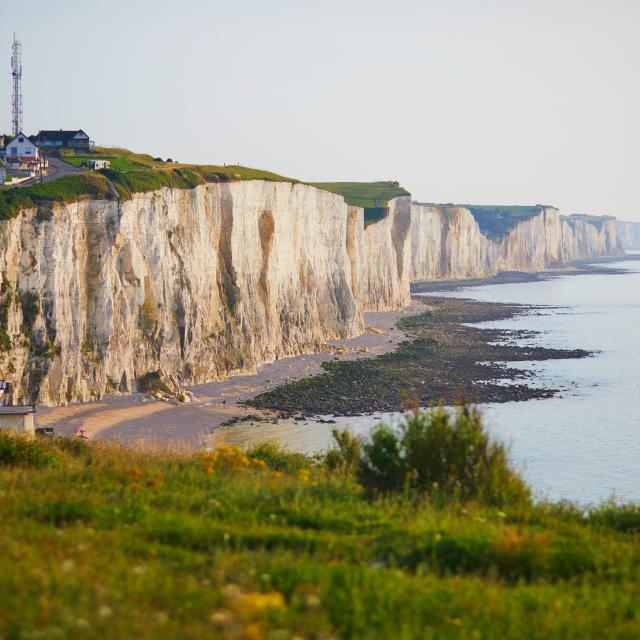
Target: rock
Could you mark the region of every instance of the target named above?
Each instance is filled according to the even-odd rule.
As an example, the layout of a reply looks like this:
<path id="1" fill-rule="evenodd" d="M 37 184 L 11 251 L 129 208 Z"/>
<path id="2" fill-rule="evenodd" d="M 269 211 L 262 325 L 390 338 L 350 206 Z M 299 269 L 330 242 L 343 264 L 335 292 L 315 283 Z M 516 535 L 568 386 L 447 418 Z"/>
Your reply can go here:
<path id="1" fill-rule="evenodd" d="M 367 332 L 380 335 L 386 335 L 386 332 L 376 327 L 370 326 L 366 326 L 365 329 Z"/>

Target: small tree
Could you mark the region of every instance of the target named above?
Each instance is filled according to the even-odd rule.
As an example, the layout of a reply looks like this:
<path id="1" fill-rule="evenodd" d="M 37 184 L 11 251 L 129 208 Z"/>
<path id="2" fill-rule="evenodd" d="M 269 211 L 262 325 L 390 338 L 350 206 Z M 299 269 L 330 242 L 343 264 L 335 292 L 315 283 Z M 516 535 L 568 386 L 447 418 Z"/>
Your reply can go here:
<path id="1" fill-rule="evenodd" d="M 416 411 L 406 416 L 404 424 L 395 430 L 384 424 L 374 430 L 370 442 L 364 444 L 359 467 L 359 475 L 364 486 L 378 492 L 390 492 L 408 489 L 440 501 L 454 499 L 465 500 L 477 500 L 490 505 L 499 505 L 530 500 L 530 490 L 520 476 L 512 469 L 508 459 L 508 450 L 503 444 L 491 440 L 484 429 L 480 413 L 476 408 L 460 405 L 453 412 L 440 407 L 426 411 Z"/>

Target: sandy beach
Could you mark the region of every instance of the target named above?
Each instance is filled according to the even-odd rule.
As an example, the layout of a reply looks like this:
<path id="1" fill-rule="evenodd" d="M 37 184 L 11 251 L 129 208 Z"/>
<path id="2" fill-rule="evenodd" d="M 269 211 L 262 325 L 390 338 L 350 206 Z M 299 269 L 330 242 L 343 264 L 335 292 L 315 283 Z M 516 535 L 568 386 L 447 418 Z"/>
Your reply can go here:
<path id="1" fill-rule="evenodd" d="M 413 302 L 408 308 L 400 312 L 374 312 L 365 314 L 366 332 L 352 339 L 328 341 L 328 346 L 345 348 L 347 352 L 338 354 L 330 350 L 285 358 L 260 366 L 255 374 L 232 376 L 226 380 L 190 386 L 194 395 L 193 402 L 184 404 L 171 401 L 158 401 L 140 393 L 123 396 L 106 397 L 98 401 L 51 408 L 46 407 L 38 408 L 36 425 L 52 427 L 58 435 L 72 435 L 80 426 L 88 431 L 90 438 L 114 441 L 128 445 L 185 450 L 193 450 L 206 446 L 207 435 L 216 427 L 234 418 L 241 418 L 259 413 L 261 417 L 268 418 L 270 414 L 237 404 L 290 380 L 321 373 L 321 363 L 336 358 L 343 360 L 376 356 L 393 350 L 406 337 L 395 325 L 400 318 L 416 314 L 423 306 Z"/>

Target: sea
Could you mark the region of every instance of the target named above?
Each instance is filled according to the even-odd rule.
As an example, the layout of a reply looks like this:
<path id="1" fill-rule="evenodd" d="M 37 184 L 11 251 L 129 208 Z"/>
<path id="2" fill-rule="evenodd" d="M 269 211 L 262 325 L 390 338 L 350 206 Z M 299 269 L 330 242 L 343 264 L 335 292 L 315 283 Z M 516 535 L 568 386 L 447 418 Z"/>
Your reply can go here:
<path id="1" fill-rule="evenodd" d="M 482 323 L 476 326 L 539 332 L 520 340 L 520 344 L 593 351 L 594 355 L 584 359 L 556 360 L 513 364 L 536 374 L 530 383 L 561 390 L 555 397 L 548 399 L 480 405 L 489 433 L 509 446 L 512 463 L 531 485 L 537 498 L 554 501 L 567 500 L 586 506 L 611 499 L 621 502 L 640 502 L 640 259 L 610 263 L 609 267 L 623 269 L 624 273 L 563 275 L 533 282 L 476 286 L 433 295 L 475 299 L 483 301 L 538 305 L 542 308 L 508 320 Z M 303 421 L 281 420 L 274 424 L 244 422 L 216 431 L 215 443 L 247 445 L 264 440 L 277 442 L 293 450 L 314 453 L 331 447 L 331 429 L 344 427 L 364 437 L 381 420 L 392 424 L 402 418 L 400 414 L 373 414 L 354 417 L 321 416 Z"/>

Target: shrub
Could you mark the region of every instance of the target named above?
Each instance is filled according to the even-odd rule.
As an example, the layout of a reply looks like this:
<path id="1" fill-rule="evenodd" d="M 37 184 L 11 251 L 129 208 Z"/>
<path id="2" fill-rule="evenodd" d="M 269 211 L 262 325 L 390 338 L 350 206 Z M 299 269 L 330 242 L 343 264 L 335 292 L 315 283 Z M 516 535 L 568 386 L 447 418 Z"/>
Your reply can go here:
<path id="1" fill-rule="evenodd" d="M 325 456 L 325 464 L 331 470 L 339 470 L 348 473 L 352 473 L 356 471 L 359 465 L 362 454 L 362 450 L 363 442 L 361 438 L 355 437 L 347 430 L 341 430 L 333 429 L 332 434 L 336 447 L 327 452 Z"/>
<path id="2" fill-rule="evenodd" d="M 615 530 L 626 533 L 640 533 L 640 505 L 631 503 L 625 504 L 618 504 L 612 500 L 590 510 L 587 515 L 588 522 L 599 527 Z"/>
<path id="3" fill-rule="evenodd" d="M 277 444 L 265 442 L 254 446 L 245 453 L 249 458 L 263 461 L 269 469 L 281 471 L 294 472 L 310 467 L 311 459 L 303 454 L 290 452 L 278 446 Z"/>
<path id="4" fill-rule="evenodd" d="M 371 441 L 364 445 L 360 466 L 360 476 L 364 487 L 380 492 L 408 490 L 427 495 L 436 500 L 476 500 L 493 505 L 530 501 L 530 490 L 509 464 L 507 449 L 500 443 L 492 441 L 484 429 L 478 409 L 461 405 L 452 413 L 441 407 L 427 411 L 417 411 L 406 417 L 405 423 L 395 430 L 383 424 L 373 432 Z"/>
<path id="5" fill-rule="evenodd" d="M 39 467 L 46 466 L 53 462 L 54 456 L 39 442 L 30 438 L 16 434 L 0 431 L 0 465 L 5 466 L 16 466 Z"/>
<path id="6" fill-rule="evenodd" d="M 51 444 L 57 449 L 61 451 L 69 454 L 74 457 L 90 456 L 92 449 L 85 440 L 78 438 L 60 437 L 56 437 L 51 440 Z"/>

